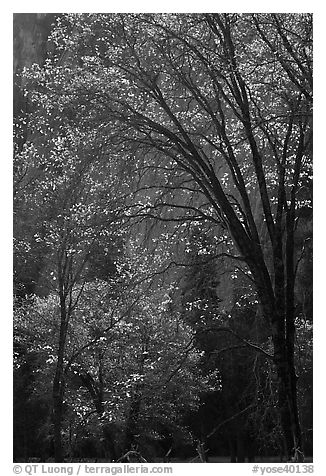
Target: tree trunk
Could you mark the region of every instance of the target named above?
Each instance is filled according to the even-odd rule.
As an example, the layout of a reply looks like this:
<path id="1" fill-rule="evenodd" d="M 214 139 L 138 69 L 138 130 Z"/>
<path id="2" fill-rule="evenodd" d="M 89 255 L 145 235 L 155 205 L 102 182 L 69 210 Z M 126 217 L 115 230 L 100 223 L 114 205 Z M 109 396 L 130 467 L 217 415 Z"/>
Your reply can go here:
<path id="1" fill-rule="evenodd" d="M 90 374 L 86 372 L 81 372 L 79 376 L 83 385 L 87 388 L 94 404 L 98 416 L 101 420 L 103 417 L 105 408 L 104 405 L 104 389 L 103 366 L 103 360 L 104 354 L 99 354 L 98 382 L 97 383 Z M 117 455 L 115 446 L 114 441 L 114 433 L 110 427 L 110 423 L 105 425 L 104 424 L 102 429 L 103 437 L 103 450 L 105 454 L 105 458 L 107 458 L 107 453 L 109 453 L 110 461 L 117 461 Z"/>
<path id="2" fill-rule="evenodd" d="M 141 407 L 143 392 L 144 385 L 143 381 L 137 381 L 135 387 L 133 390 L 131 400 L 129 413 L 125 429 L 125 434 L 124 451 L 125 453 L 137 446 L 136 436 L 139 430 L 139 419 Z M 138 370 L 141 375 L 144 373 L 144 366 L 146 358 L 145 353 L 148 349 L 148 342 L 147 337 L 142 344 L 142 346 Z"/>
<path id="3" fill-rule="evenodd" d="M 289 305 L 284 292 L 283 265 L 276 252 L 276 259 L 274 260 L 275 278 L 274 290 L 269 279 L 265 279 L 267 274 L 261 270 L 253 269 L 258 294 L 263 313 L 267 321 L 270 323 L 272 331 L 272 339 L 274 350 L 274 364 L 277 375 L 278 399 L 278 406 L 281 425 L 287 453 L 286 458 L 293 461 L 303 461 L 303 453 L 301 432 L 297 401 L 296 375 L 295 371 L 294 354 L 294 341 L 295 331 L 293 306 L 291 306 L 291 312 L 289 312 Z M 293 289 L 293 284 L 288 281 L 287 286 L 291 285 Z M 287 288 L 287 297 L 290 290 Z"/>
<path id="4" fill-rule="evenodd" d="M 241 431 L 238 431 L 236 437 L 236 441 L 237 455 L 236 462 L 239 463 L 244 463 L 245 461 L 245 455 L 244 444 L 243 435 Z"/>
<path id="5" fill-rule="evenodd" d="M 62 421 L 63 413 L 62 384 L 56 382 L 53 386 L 53 411 L 54 433 L 54 454 L 55 462 L 59 463 L 63 462 L 63 456 L 62 433 Z"/>
<path id="6" fill-rule="evenodd" d="M 295 330 L 293 321 L 291 326 L 287 325 L 286 316 L 284 312 L 280 313 L 273 303 L 269 303 L 268 309 L 265 308 L 265 316 L 270 315 L 272 331 L 272 339 L 274 350 L 274 363 L 277 375 L 278 389 L 278 405 L 281 425 L 287 453 L 287 459 L 298 462 L 303 460 L 303 453 L 301 431 L 299 419 L 297 401 L 296 378 L 294 358 L 294 345 L 288 345 L 294 342 L 294 334 Z M 287 335 L 291 327 L 291 336 Z M 268 301 L 265 296 L 264 301 Z M 273 309 L 272 314 L 268 314 Z"/>
<path id="7" fill-rule="evenodd" d="M 291 460 L 297 462 L 302 462 L 304 458 L 303 454 L 301 430 L 299 419 L 297 401 L 296 378 L 294 362 L 293 356 L 284 345 L 280 350 L 279 342 L 274 343 L 275 355 L 275 363 L 278 379 L 278 403 L 280 414 L 282 428 L 285 441 L 286 455 L 287 460 Z"/>
<path id="8" fill-rule="evenodd" d="M 137 384 L 135 392 L 131 400 L 131 404 L 125 430 L 125 436 L 124 451 L 125 453 L 132 449 L 137 445 L 135 437 L 138 432 L 138 424 L 142 394 L 141 393 L 141 388 Z"/>
<path id="9" fill-rule="evenodd" d="M 236 453 L 236 443 L 233 439 L 232 435 L 228 437 L 228 440 L 230 452 L 230 461 L 231 463 L 235 463 L 237 462 Z"/>
<path id="10" fill-rule="evenodd" d="M 53 382 L 53 417 L 54 433 L 53 437 L 55 462 L 58 463 L 63 462 L 64 457 L 63 452 L 62 435 L 63 405 L 65 388 L 64 371 L 64 355 L 67 330 L 66 312 L 61 306 L 61 320 L 59 342 L 57 357 L 57 363 L 56 370 Z"/>

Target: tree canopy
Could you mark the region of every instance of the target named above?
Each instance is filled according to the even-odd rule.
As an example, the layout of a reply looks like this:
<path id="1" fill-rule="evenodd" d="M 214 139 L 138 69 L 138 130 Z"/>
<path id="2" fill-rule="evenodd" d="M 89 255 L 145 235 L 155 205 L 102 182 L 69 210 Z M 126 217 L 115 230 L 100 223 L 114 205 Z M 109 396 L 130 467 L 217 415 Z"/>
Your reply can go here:
<path id="1" fill-rule="evenodd" d="M 21 91 L 27 103 L 15 117 L 15 253 L 17 380 L 28 379 L 30 391 L 24 398 L 32 400 L 44 390 L 47 420 L 39 423 L 52 436 L 44 450 L 60 460 L 88 453 L 116 460 L 134 450 L 147 460 L 163 454 L 184 458 L 194 452 L 202 462 L 215 451 L 222 434 L 223 450 L 234 461 L 252 460 L 255 452 L 277 452 L 294 461 L 302 461 L 306 451 L 311 452 L 311 359 L 312 291 L 311 287 L 312 169 L 312 19 L 310 14 L 208 14 L 57 14 L 47 36 L 47 59 L 21 71 Z M 103 447 L 95 447 L 91 436 L 98 435 Z"/>

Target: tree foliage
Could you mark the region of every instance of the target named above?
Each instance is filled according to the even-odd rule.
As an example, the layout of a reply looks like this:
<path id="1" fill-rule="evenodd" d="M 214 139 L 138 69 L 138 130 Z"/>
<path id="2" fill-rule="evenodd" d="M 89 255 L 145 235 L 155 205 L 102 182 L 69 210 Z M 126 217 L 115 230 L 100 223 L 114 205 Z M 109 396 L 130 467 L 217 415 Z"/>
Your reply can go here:
<path id="1" fill-rule="evenodd" d="M 201 445 L 214 444 L 213 439 L 224 429 L 229 452 L 240 461 L 254 451 L 242 443 L 247 437 L 301 462 L 310 416 L 309 376 L 311 367 L 311 287 L 308 281 L 311 273 L 312 141 L 312 20 L 310 14 L 76 14 L 58 15 L 48 40 L 50 54 L 43 64 L 25 70 L 22 78 L 30 110 L 16 119 L 15 177 L 17 333 L 18 359 L 27 359 L 22 349 L 28 349 L 43 361 L 36 385 L 52 386 L 54 451 L 57 462 L 63 459 L 63 447 L 72 450 L 80 435 L 98 430 L 113 460 L 137 446 L 150 456 L 156 441 L 171 440 L 175 431 L 191 445 L 198 439 L 197 454 L 205 460 Z M 189 425 L 189 415 L 203 415 L 214 407 L 215 422 Z M 112 443 L 112 427 L 120 436 Z M 256 435 L 261 421 L 261 435 Z"/>

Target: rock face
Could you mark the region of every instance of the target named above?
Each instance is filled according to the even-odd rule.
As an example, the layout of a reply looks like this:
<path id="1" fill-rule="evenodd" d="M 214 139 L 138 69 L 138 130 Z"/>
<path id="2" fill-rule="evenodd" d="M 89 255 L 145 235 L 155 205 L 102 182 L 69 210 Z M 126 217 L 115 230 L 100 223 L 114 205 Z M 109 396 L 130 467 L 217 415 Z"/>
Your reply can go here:
<path id="1" fill-rule="evenodd" d="M 33 63 L 43 64 L 49 52 L 49 47 L 48 37 L 50 33 L 52 25 L 57 15 L 52 13 L 17 13 L 13 15 L 13 48 L 14 100 L 14 115 L 18 115 L 21 110 L 27 108 L 20 90 L 22 85 L 22 80 L 19 74 L 24 67 L 30 67 Z"/>
<path id="2" fill-rule="evenodd" d="M 23 194 L 19 189 L 24 190 L 24 179 L 28 182 L 36 170 L 32 167 L 22 167 L 23 173 L 21 179 L 20 174 L 19 150 L 21 151 L 30 134 L 27 119 L 23 123 L 19 122 L 19 118 L 32 110 L 27 98 L 23 93 L 24 80 L 20 74 L 25 67 L 29 68 L 35 63 L 43 65 L 46 58 L 52 53 L 51 44 L 48 40 L 56 14 L 17 13 L 13 15 L 13 104 L 14 126 L 14 147 L 15 153 L 14 166 L 14 175 L 20 185 L 15 188 L 15 209 L 20 211 L 14 214 L 14 235 L 17 240 L 25 240 L 24 230 L 31 217 L 29 213 L 24 211 L 24 203 L 20 201 Z M 15 284 L 15 293 L 24 295 L 37 292 L 37 286 L 41 288 L 39 284 L 40 271 L 43 265 L 42 257 L 35 258 L 35 256 L 25 263 L 24 260 L 19 259 L 19 253 L 14 253 Z M 31 262 L 35 260 L 35 265 Z M 41 290 L 39 294 L 45 291 Z"/>

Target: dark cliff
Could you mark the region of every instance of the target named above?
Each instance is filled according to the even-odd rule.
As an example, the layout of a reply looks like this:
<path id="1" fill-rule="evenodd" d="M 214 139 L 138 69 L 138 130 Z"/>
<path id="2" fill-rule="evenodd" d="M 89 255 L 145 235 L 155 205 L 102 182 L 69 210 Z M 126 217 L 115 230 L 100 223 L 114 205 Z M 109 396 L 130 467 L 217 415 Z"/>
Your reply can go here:
<path id="1" fill-rule="evenodd" d="M 25 112 L 27 105 L 21 92 L 22 80 L 20 74 L 24 67 L 29 67 L 35 63 L 42 65 L 51 51 L 51 46 L 48 40 L 52 25 L 56 18 L 57 14 L 53 13 L 15 13 L 13 16 L 13 61 L 14 89 L 13 93 L 14 105 L 14 116 L 18 115 L 21 111 Z"/>

